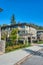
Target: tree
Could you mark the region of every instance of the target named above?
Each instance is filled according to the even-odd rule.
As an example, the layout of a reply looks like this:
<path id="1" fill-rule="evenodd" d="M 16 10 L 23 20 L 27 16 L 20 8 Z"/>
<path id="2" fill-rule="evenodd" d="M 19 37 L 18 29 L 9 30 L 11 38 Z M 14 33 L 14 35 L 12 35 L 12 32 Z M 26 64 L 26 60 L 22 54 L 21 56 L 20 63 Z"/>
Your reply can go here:
<path id="1" fill-rule="evenodd" d="M 7 24 L 3 24 L 2 26 L 7 26 Z"/>
<path id="2" fill-rule="evenodd" d="M 12 39 L 12 43 L 15 44 L 17 40 L 17 35 L 18 29 L 12 29 L 10 36 L 9 37 L 11 41 Z"/>
<path id="3" fill-rule="evenodd" d="M 1 35 L 1 39 L 6 41 L 6 40 L 8 33 L 7 31 L 2 31 Z"/>
<path id="4" fill-rule="evenodd" d="M 14 13 L 11 18 L 11 24 L 16 24 Z"/>
<path id="5" fill-rule="evenodd" d="M 4 9 L 0 8 L 0 12 L 4 11 L 2 10 Z"/>

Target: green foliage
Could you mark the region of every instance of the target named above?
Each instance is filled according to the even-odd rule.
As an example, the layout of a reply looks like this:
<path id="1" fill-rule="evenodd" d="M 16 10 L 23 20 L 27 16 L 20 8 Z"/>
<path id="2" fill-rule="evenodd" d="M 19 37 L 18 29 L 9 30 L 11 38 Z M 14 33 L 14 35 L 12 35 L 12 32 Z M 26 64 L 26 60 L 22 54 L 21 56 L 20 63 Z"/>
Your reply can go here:
<path id="1" fill-rule="evenodd" d="M 9 46 L 4 50 L 7 52 L 13 51 L 13 48 L 10 46 Z"/>
<path id="2" fill-rule="evenodd" d="M 8 34 L 7 31 L 3 31 L 1 37 L 2 40 L 6 40 L 7 34 Z"/>
<path id="3" fill-rule="evenodd" d="M 18 29 L 12 29 L 11 33 L 9 38 L 11 39 L 9 40 L 12 40 L 13 45 L 15 42 L 16 44 L 17 36 Z"/>
<path id="4" fill-rule="evenodd" d="M 6 48 L 9 46 L 13 46 L 13 45 L 11 41 L 7 41 L 6 44 Z"/>
<path id="5" fill-rule="evenodd" d="M 7 24 L 3 24 L 2 26 L 7 26 Z"/>
<path id="6" fill-rule="evenodd" d="M 6 50 L 5 48 L 6 52 L 8 52 L 16 50 L 27 47 L 31 46 L 29 45 L 31 44 L 28 45 L 24 44 L 26 45 L 19 43 L 19 45 L 7 46 Z"/>
<path id="7" fill-rule="evenodd" d="M 38 44 L 43 44 L 43 41 L 39 41 Z"/>
<path id="8" fill-rule="evenodd" d="M 11 18 L 11 25 L 14 24 L 16 24 L 14 13 Z"/>
<path id="9" fill-rule="evenodd" d="M 0 8 L 0 12 L 4 11 L 2 10 L 4 9 Z"/>

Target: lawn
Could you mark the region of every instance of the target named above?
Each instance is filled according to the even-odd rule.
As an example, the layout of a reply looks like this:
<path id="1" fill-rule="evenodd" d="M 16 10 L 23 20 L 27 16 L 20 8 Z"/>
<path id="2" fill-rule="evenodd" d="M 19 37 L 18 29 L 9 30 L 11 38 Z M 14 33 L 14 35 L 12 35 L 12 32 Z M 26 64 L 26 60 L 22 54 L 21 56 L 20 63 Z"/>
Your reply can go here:
<path id="1" fill-rule="evenodd" d="M 43 44 L 43 41 L 39 41 L 38 44 Z"/>

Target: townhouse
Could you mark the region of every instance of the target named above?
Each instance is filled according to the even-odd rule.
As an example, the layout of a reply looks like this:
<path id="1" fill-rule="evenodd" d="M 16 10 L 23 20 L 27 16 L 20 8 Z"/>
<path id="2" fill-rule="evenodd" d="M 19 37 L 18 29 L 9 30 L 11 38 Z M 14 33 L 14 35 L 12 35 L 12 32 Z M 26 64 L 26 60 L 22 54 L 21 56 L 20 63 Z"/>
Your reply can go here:
<path id="1" fill-rule="evenodd" d="M 5 31 L 9 32 L 8 33 L 8 38 L 13 27 L 14 29 L 17 28 L 18 28 L 17 36 L 19 36 L 20 37 L 19 41 L 23 41 L 24 45 L 26 41 L 27 43 L 30 42 L 38 40 L 37 39 L 37 30 L 33 27 L 26 23 L 19 23 L 21 24 L 16 24 L 12 25 L 2 26 L 1 29 L 2 32 Z M 18 41 L 18 37 L 17 38 Z"/>

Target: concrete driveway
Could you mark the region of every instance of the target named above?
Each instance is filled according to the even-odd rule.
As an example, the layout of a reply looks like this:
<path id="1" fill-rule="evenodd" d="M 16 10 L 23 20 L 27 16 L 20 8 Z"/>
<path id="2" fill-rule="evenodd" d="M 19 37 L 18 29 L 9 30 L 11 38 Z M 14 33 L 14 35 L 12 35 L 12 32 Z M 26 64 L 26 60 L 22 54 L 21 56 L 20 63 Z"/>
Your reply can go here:
<path id="1" fill-rule="evenodd" d="M 22 65 L 43 65 L 43 50 L 38 51 L 36 52 L 37 53 L 33 52 L 32 57 L 28 58 L 26 61 L 21 64 Z"/>
<path id="2" fill-rule="evenodd" d="M 18 50 L 8 53 L 1 55 L 0 56 L 0 65 L 13 65 L 21 60 L 25 57 L 31 54 L 33 54 L 37 52 L 38 50 L 42 48 L 43 47 L 36 46 L 33 46 L 26 48 L 19 50 Z M 25 64 L 27 65 L 29 63 Z M 34 61 L 34 58 L 33 59 Z"/>

